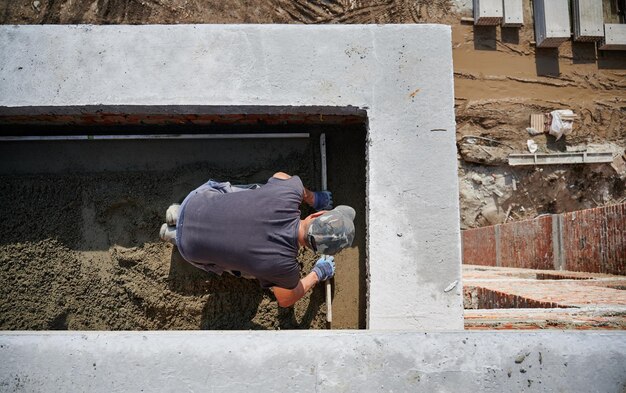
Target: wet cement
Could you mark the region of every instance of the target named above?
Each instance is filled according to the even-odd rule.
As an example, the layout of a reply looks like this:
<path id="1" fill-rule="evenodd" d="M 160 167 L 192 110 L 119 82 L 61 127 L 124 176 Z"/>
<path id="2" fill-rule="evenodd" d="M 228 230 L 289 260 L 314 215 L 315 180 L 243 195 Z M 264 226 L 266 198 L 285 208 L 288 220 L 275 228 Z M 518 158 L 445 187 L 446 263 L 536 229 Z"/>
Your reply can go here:
<path id="1" fill-rule="evenodd" d="M 81 156 L 89 164 L 86 171 L 68 171 L 48 163 L 58 161 L 60 145 L 38 147 L 44 155 L 26 157 L 28 146 L 2 146 L 29 163 L 3 161 L 0 179 L 0 329 L 15 330 L 67 329 L 74 330 L 213 329 L 269 329 L 326 328 L 324 286 L 318 286 L 290 309 L 279 308 L 271 291 L 261 289 L 255 280 L 239 279 L 229 275 L 218 276 L 195 268 L 181 258 L 175 247 L 158 241 L 158 231 L 168 204 L 182 200 L 187 193 L 209 178 L 240 183 L 263 182 L 277 170 L 299 175 L 310 188 L 319 188 L 319 166 L 316 134 L 312 139 L 298 142 L 299 148 L 272 147 L 272 142 L 252 141 L 238 143 L 244 157 L 237 164 L 237 157 L 230 157 L 232 165 L 216 165 L 208 160 L 182 164 L 175 158 L 154 156 L 154 170 L 121 171 L 124 161 L 131 162 L 139 158 L 115 154 L 115 144 L 101 145 L 99 155 L 110 154 L 109 161 L 89 161 L 89 155 L 80 154 L 81 146 L 67 154 Z M 333 327 L 358 328 L 364 325 L 364 312 L 360 298 L 364 298 L 364 276 L 358 272 L 365 259 L 349 251 L 339 257 L 335 297 L 339 305 L 333 313 L 339 325 Z M 364 176 L 358 188 L 337 178 L 336 201 L 354 205 L 364 225 Z M 298 256 L 302 274 L 308 273 L 317 258 L 311 251 L 301 250 Z M 214 154 L 227 161 L 212 142 L 192 141 L 193 147 Z M 365 235 L 362 229 L 354 246 L 363 251 Z M 363 141 L 355 150 L 360 151 L 360 160 L 353 161 L 364 169 Z M 350 134 L 335 131 L 339 142 Z M 364 131 L 353 135 L 364 139 Z M 262 160 L 255 163 L 255 156 L 261 154 Z M 303 216 L 311 212 L 303 207 Z M 146 151 L 139 155 L 151 155 Z"/>

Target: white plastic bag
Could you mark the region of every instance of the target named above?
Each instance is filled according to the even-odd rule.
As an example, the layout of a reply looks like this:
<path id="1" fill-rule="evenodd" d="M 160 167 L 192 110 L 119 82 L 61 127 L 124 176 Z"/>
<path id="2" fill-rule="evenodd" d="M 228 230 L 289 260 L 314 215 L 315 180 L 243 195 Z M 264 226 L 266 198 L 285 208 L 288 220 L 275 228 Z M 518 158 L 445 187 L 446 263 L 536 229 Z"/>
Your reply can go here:
<path id="1" fill-rule="evenodd" d="M 573 126 L 573 120 L 566 120 L 562 119 L 562 116 L 568 116 L 573 117 L 574 115 L 573 111 L 569 110 L 556 110 L 551 112 L 552 120 L 550 129 L 549 133 L 555 137 L 557 141 L 564 135 L 571 133 Z"/>

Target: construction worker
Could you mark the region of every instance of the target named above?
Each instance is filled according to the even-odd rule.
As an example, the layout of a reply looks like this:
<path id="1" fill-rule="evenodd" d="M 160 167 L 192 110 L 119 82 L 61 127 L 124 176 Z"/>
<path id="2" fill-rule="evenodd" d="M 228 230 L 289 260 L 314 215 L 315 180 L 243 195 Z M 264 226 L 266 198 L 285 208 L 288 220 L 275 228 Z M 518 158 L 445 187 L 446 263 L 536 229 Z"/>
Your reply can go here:
<path id="1" fill-rule="evenodd" d="M 176 245 L 183 258 L 196 267 L 218 274 L 227 272 L 239 277 L 258 279 L 262 287 L 271 288 L 280 306 L 289 307 L 301 298 L 319 282 L 327 280 L 334 275 L 335 267 L 333 255 L 352 244 L 354 237 L 354 209 L 348 206 L 338 206 L 332 210 L 332 194 L 327 191 L 313 192 L 305 188 L 300 178 L 279 172 L 270 177 L 266 185 L 236 186 L 226 182 L 209 181 L 190 193 L 180 205 L 174 204 L 166 210 L 166 223 L 161 226 L 160 239 Z M 316 263 L 310 273 L 301 279 L 299 265 L 296 259 L 299 247 L 306 247 L 323 255 Z M 301 220 L 299 206 L 303 201 L 318 211 Z"/>

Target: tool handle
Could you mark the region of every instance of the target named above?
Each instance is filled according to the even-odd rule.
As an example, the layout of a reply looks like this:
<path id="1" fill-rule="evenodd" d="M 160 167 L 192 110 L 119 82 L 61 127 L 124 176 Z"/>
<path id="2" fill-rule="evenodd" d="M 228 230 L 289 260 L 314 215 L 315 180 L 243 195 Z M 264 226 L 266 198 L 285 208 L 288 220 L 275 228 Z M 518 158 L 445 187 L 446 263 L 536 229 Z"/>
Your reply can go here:
<path id="1" fill-rule="evenodd" d="M 326 289 L 326 299 L 327 311 L 326 318 L 328 323 L 332 323 L 332 305 L 331 300 L 332 302 L 331 295 L 331 286 L 330 279 L 326 281 L 326 285 L 325 283 Z"/>
<path id="2" fill-rule="evenodd" d="M 320 138 L 321 164 L 321 174 L 322 190 L 327 190 L 327 175 L 326 152 L 326 140 L 325 133 L 321 133 Z M 330 279 L 328 279 L 325 284 L 326 290 L 326 298 L 327 312 L 326 317 L 328 324 L 332 323 L 332 289 Z"/>

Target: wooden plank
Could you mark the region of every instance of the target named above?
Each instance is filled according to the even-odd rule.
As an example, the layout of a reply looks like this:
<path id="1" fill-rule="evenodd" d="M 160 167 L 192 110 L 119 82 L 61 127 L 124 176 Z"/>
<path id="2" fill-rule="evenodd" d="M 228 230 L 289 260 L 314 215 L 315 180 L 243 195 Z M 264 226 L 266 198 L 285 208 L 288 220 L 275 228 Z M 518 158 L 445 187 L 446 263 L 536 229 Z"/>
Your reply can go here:
<path id="1" fill-rule="evenodd" d="M 537 131 L 541 132 L 545 132 L 546 131 L 545 124 L 545 115 L 543 114 L 531 114 L 530 126 L 536 130 Z"/>

